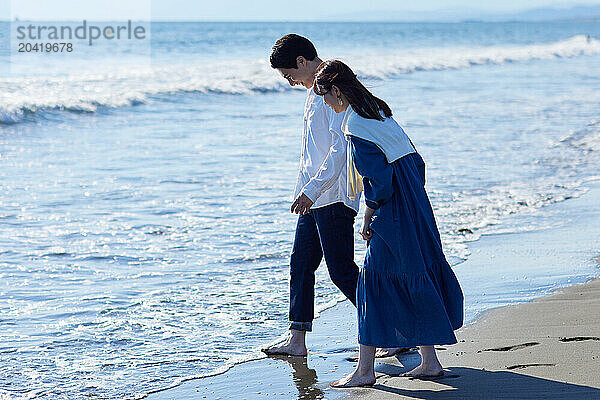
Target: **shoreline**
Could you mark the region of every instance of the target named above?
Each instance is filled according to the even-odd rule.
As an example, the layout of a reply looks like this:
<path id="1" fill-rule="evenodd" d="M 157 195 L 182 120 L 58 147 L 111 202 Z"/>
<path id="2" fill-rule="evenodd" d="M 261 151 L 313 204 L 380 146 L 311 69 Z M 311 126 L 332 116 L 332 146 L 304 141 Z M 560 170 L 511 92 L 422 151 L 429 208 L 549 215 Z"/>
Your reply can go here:
<path id="1" fill-rule="evenodd" d="M 354 369 L 357 352 L 355 310 L 349 302 L 345 301 L 321 312 L 321 316 L 315 320 L 313 332 L 307 336 L 309 357 L 248 357 L 253 359 L 234 365 L 224 372 L 204 378 L 187 380 L 180 385 L 148 394 L 147 399 L 238 398 L 242 389 L 246 399 L 278 399 L 301 398 L 305 399 L 378 398 L 453 398 L 449 395 L 464 396 L 464 390 L 470 390 L 468 398 L 519 398 L 514 391 L 510 397 L 494 397 L 490 392 L 481 397 L 469 386 L 478 387 L 481 380 L 496 382 L 497 377 L 523 380 L 527 384 L 529 380 L 522 377 L 533 371 L 543 375 L 539 370 L 560 368 L 556 362 L 534 362 L 513 360 L 498 368 L 502 352 L 484 351 L 474 337 L 498 328 L 489 328 L 488 320 L 503 320 L 505 325 L 526 306 L 552 303 L 554 297 L 573 292 L 576 298 L 589 287 L 600 288 L 598 264 L 600 247 L 600 182 L 589 182 L 586 186 L 590 191 L 577 198 L 547 206 L 552 212 L 548 219 L 561 221 L 561 226 L 524 232 L 483 235 L 479 240 L 469 243 L 471 254 L 467 260 L 454 267 L 467 297 L 477 296 L 471 309 L 465 310 L 465 326 L 456 332 L 459 343 L 437 352 L 447 372 L 446 377 L 436 382 L 412 381 L 395 376 L 413 367 L 419 360 L 418 352 L 409 353 L 398 357 L 379 360 L 376 365 L 378 380 L 374 389 L 330 389 L 328 383 L 349 373 Z M 486 339 L 486 349 L 519 345 L 534 342 L 521 334 L 512 345 L 501 337 Z M 548 387 L 564 395 L 564 389 L 576 396 L 588 387 L 554 386 L 555 381 L 549 380 L 543 385 L 537 383 L 528 385 L 541 390 Z M 489 281 L 479 282 L 469 273 L 476 268 L 487 268 L 491 264 Z M 536 345 L 504 353 L 511 355 L 529 354 L 549 346 Z M 600 348 L 600 340 L 583 340 L 576 345 L 585 349 L 596 343 Z M 571 335 L 575 337 L 600 337 L 600 320 L 594 333 Z M 496 375 L 483 373 L 482 365 L 487 365 L 489 370 L 500 371 Z M 560 312 L 571 317 L 576 310 L 568 307 Z M 518 273 L 524 269 L 535 274 L 528 277 Z M 559 277 L 554 274 L 567 269 L 572 272 Z M 527 364 L 556 364 L 553 366 L 532 366 Z M 441 390 L 455 385 L 456 391 Z M 522 398 L 530 398 L 534 394 L 530 392 Z M 470 383 L 460 386 L 464 379 Z M 545 396 L 551 396 L 552 392 L 545 392 Z M 535 318 L 529 313 L 526 319 Z M 471 288 L 479 290 L 477 295 Z"/>

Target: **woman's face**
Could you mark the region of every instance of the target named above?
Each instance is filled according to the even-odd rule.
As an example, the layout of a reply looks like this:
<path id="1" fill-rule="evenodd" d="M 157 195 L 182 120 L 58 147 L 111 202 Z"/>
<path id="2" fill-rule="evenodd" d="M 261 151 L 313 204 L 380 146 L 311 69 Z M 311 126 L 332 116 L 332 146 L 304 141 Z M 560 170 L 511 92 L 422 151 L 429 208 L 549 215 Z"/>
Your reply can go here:
<path id="1" fill-rule="evenodd" d="M 340 113 L 346 110 L 347 106 L 347 101 L 336 86 L 332 86 L 332 89 L 327 92 L 323 96 L 325 103 L 331 107 L 336 113 Z M 340 104 L 340 99 L 341 99 L 342 104 Z"/>

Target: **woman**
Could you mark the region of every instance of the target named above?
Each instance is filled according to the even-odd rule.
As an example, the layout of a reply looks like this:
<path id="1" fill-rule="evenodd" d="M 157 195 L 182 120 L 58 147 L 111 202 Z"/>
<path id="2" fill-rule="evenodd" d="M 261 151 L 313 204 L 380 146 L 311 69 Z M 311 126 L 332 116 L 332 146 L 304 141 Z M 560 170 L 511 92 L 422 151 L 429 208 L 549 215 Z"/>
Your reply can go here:
<path id="1" fill-rule="evenodd" d="M 435 352 L 434 345 L 457 343 L 454 331 L 463 324 L 463 295 L 459 284 L 443 253 L 439 232 L 425 188 L 425 164 L 403 130 L 392 117 L 392 112 L 386 103 L 369 92 L 358 80 L 350 68 L 339 60 L 322 62 L 315 75 L 315 92 L 324 97 L 325 102 L 338 113 L 345 112 L 342 128 L 349 142 L 348 161 L 348 194 L 353 197 L 364 188 L 366 207 L 361 235 L 367 242 L 368 247 L 363 267 L 360 272 L 357 290 L 359 360 L 356 371 L 331 385 L 335 387 L 371 386 L 375 382 L 374 355 L 376 347 L 420 347 L 422 364 L 403 375 L 421 378 L 429 378 L 442 375 L 443 371 Z"/>

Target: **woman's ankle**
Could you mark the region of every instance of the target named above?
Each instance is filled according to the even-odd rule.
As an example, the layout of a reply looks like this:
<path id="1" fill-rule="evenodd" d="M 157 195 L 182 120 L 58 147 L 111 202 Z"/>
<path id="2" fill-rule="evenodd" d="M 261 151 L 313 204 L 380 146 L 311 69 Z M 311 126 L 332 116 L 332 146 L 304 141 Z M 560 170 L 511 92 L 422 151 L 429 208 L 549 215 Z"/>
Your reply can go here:
<path id="1" fill-rule="evenodd" d="M 356 369 L 356 373 L 357 373 L 361 376 L 374 376 L 374 367 L 368 366 L 363 366 L 359 364 Z"/>
<path id="2" fill-rule="evenodd" d="M 420 364 L 434 367 L 437 366 L 441 367 L 441 365 L 438 358 L 434 347 L 432 346 L 422 346 L 420 350 L 422 362 Z"/>

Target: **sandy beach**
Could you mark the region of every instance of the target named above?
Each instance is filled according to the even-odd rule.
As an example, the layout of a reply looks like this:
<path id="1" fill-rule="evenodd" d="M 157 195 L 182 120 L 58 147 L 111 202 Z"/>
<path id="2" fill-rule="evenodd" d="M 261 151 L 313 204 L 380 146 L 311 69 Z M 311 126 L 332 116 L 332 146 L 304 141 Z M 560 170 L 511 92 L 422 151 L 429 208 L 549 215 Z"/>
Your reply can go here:
<path id="1" fill-rule="evenodd" d="M 359 399 L 596 399 L 600 397 L 600 279 L 588 283 L 567 288 L 556 294 L 528 303 L 496 309 L 484 314 L 477 322 L 458 331 L 458 344 L 440 349 L 439 354 L 442 364 L 447 366 L 445 376 L 434 381 L 411 380 L 397 376 L 418 363 L 420 357 L 415 353 L 385 360 L 377 369 L 381 377 L 372 389 L 352 390 Z"/>
<path id="2" fill-rule="evenodd" d="M 457 331 L 458 344 L 439 348 L 438 354 L 446 372 L 445 376 L 434 381 L 412 380 L 398 376 L 419 363 L 419 355 L 415 351 L 378 361 L 376 365 L 377 381 L 375 387 L 343 390 L 329 388 L 329 383 L 352 371 L 357 353 L 355 309 L 346 301 L 324 312 L 315 321 L 314 332 L 308 336 L 309 354 L 308 358 L 294 357 L 263 358 L 257 353 L 258 360 L 242 363 L 219 375 L 191 380 L 171 389 L 151 394 L 149 399 L 322 399 L 360 398 L 366 399 L 600 399 L 600 279 L 577 284 L 578 279 L 588 280 L 583 275 L 573 277 L 573 285 L 556 290 L 548 289 L 552 294 L 526 302 L 529 291 L 524 289 L 495 296 L 493 300 L 499 305 L 518 303 L 492 309 L 481 314 L 476 320 Z M 536 264 L 543 268 L 569 263 L 582 266 L 598 265 L 598 251 L 600 244 L 600 185 L 594 184 L 586 195 L 553 206 L 552 219 L 563 221 L 561 226 L 527 232 L 486 236 L 471 245 L 472 254 L 467 261 L 455 268 L 460 280 L 470 285 L 468 271 L 473 267 L 490 268 L 490 279 L 496 279 L 492 270 Z M 527 284 L 535 287 L 536 281 Z"/>

